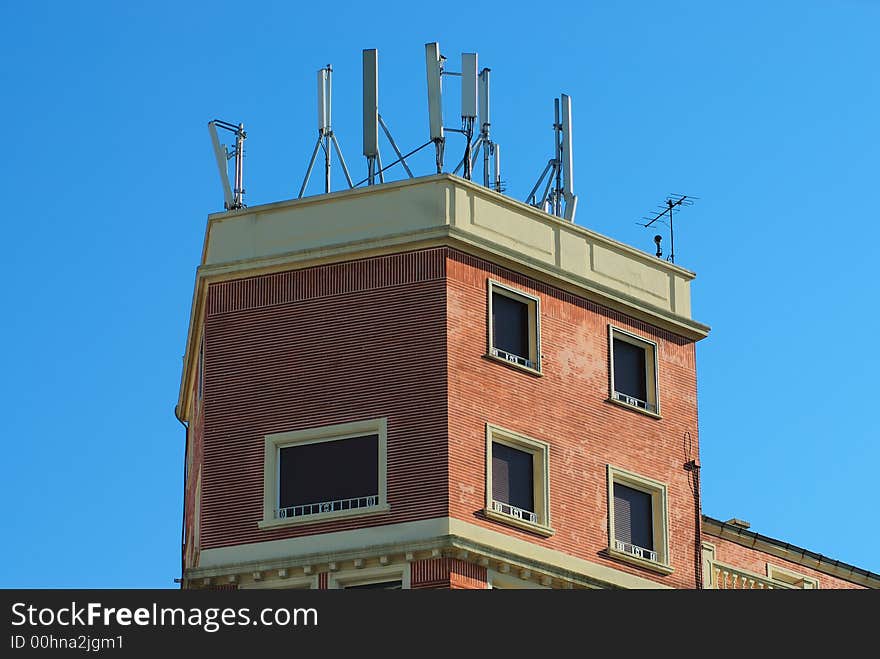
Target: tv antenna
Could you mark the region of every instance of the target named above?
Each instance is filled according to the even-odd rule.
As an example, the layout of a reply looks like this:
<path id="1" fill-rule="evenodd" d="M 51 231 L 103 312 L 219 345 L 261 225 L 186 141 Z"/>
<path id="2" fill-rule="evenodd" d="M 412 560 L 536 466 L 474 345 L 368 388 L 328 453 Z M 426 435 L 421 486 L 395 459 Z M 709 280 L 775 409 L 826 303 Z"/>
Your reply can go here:
<path id="1" fill-rule="evenodd" d="M 554 99 L 555 120 L 553 125 L 554 131 L 554 158 L 550 159 L 538 180 L 526 199 L 526 202 L 547 212 L 570 221 L 574 221 L 578 198 L 573 192 L 573 172 L 571 98 L 567 95 L 562 93 L 560 98 Z M 540 201 L 536 195 L 546 177 L 546 183 Z"/>
<path id="2" fill-rule="evenodd" d="M 500 171 L 500 146 L 492 141 L 490 137 L 490 103 L 489 99 L 490 83 L 490 68 L 483 68 L 476 80 L 476 94 L 478 109 L 478 116 L 479 134 L 453 172 L 455 175 L 464 167 L 464 177 L 470 179 L 477 162 L 481 149 L 483 153 L 483 186 L 494 188 L 496 192 L 502 192 L 502 187 Z M 462 117 L 464 122 L 466 115 L 466 89 L 469 93 L 471 85 L 467 80 L 463 78 L 462 87 Z M 469 69 L 465 64 L 465 55 L 463 55 L 463 73 Z M 476 55 L 474 54 L 473 69 L 477 69 Z M 490 169 L 490 163 L 494 163 L 494 178 Z"/>
<path id="3" fill-rule="evenodd" d="M 332 129 L 331 115 L 332 105 L 332 66 L 329 64 L 317 72 L 317 86 L 318 138 L 309 162 L 308 168 L 297 198 L 301 198 L 309 181 L 319 149 L 323 149 L 325 164 L 325 179 L 324 192 L 329 194 L 331 185 L 331 144 L 336 151 L 343 169 L 349 188 L 354 187 L 337 139 Z"/>
<path id="4" fill-rule="evenodd" d="M 682 208 L 688 206 L 692 206 L 699 197 L 689 195 L 670 193 L 664 202 L 658 206 L 659 212 L 655 212 L 654 216 L 647 216 L 642 218 L 647 223 L 637 223 L 644 227 L 649 227 L 657 221 L 667 223 L 662 218 L 668 214 L 668 225 L 670 233 L 670 253 L 666 260 L 672 263 L 675 263 L 674 242 L 674 233 L 673 214 L 676 207 Z M 654 241 L 657 246 L 656 256 L 659 258 L 663 256 L 661 246 L 662 236 L 655 234 Z"/>
<path id="5" fill-rule="evenodd" d="M 245 193 L 243 183 L 243 164 L 245 132 L 243 122 L 237 125 L 217 119 L 208 122 L 208 127 L 224 194 L 224 209 L 229 210 L 244 208 L 243 197 Z M 232 132 L 235 136 L 235 145 L 231 150 L 220 142 L 217 130 L 219 128 Z M 230 186 L 228 171 L 228 163 L 229 159 L 234 159 L 234 187 Z"/>

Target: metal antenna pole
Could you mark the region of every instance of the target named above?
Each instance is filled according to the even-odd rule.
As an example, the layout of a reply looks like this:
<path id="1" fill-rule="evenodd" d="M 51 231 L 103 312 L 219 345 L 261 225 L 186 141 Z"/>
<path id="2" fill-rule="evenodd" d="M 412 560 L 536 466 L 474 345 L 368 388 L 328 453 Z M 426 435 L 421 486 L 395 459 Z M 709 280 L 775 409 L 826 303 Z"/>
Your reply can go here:
<path id="1" fill-rule="evenodd" d="M 669 258 L 670 262 L 674 263 L 674 239 L 673 216 L 673 209 L 676 204 L 670 199 L 668 199 L 667 202 L 669 210 L 670 228 L 670 253 Z"/>
<path id="2" fill-rule="evenodd" d="M 463 117 L 463 130 L 466 141 L 465 153 L 463 158 L 464 168 L 464 178 L 468 180 L 472 180 L 472 168 L 473 164 L 471 160 L 472 148 L 471 142 L 473 134 L 474 119 L 471 117 Z"/>
<path id="3" fill-rule="evenodd" d="M 500 169 L 501 169 L 500 162 L 500 145 L 496 144 L 493 144 L 494 165 L 495 175 L 495 182 L 494 187 L 496 192 L 501 193 L 502 189 Z"/>
<path id="4" fill-rule="evenodd" d="M 550 160 L 532 189 L 526 199 L 527 203 L 534 205 L 542 206 L 546 198 L 546 190 L 545 195 L 539 204 L 535 196 L 537 191 L 548 172 L 551 172 L 551 177 L 552 179 L 552 174 L 551 170 L 554 165 L 554 161 Z"/>
<path id="5" fill-rule="evenodd" d="M 380 183 L 385 183 L 381 158 L 381 154 L 377 152 L 376 159 L 379 167 L 378 174 Z"/>
<path id="6" fill-rule="evenodd" d="M 245 192 L 243 185 L 243 165 L 244 143 L 246 136 L 243 123 L 239 123 L 236 133 L 235 166 L 235 177 L 234 204 L 235 208 L 241 208 L 243 205 L 243 195 Z"/>
<path id="7" fill-rule="evenodd" d="M 323 140 L 323 136 L 320 134 L 313 150 L 305 176 L 299 192 L 297 198 L 301 198 L 303 195 L 309 181 L 316 159 L 319 148 L 321 148 Z"/>
<path id="8" fill-rule="evenodd" d="M 390 143 L 393 149 L 398 157 L 400 162 L 408 174 L 409 178 L 414 178 L 413 174 L 406 162 L 404 157 L 393 138 L 388 127 L 380 115 L 378 115 L 378 121 Z M 380 174 L 382 168 L 380 163 Z"/>
<path id="9" fill-rule="evenodd" d="M 562 127 L 560 119 L 560 106 L 559 99 L 554 99 L 554 105 L 555 119 L 554 126 L 555 148 L 555 187 L 552 202 L 554 213 L 557 217 L 562 217 L 562 192 L 563 194 L 561 164 L 562 160 L 561 145 L 561 133 Z"/>
<path id="10" fill-rule="evenodd" d="M 490 183 L 490 146 L 488 143 L 484 149 L 483 147 L 483 183 L 485 187 L 489 187 Z M 484 140 L 483 136 L 480 137 L 481 144 Z"/>
<path id="11" fill-rule="evenodd" d="M 353 185 L 351 177 L 343 156 L 338 142 L 334 134 L 331 131 L 330 138 L 332 142 L 338 156 L 341 164 L 348 184 L 350 188 L 354 186 Z M 329 153 L 328 155 L 328 163 L 329 161 Z"/>

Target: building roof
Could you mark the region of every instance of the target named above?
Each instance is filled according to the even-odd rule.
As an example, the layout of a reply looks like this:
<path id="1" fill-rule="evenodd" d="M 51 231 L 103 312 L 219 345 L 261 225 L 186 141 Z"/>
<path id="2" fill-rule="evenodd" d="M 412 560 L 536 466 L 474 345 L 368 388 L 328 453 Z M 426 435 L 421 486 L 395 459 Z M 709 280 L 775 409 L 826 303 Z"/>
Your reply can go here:
<path id="1" fill-rule="evenodd" d="M 187 393 L 191 386 L 193 355 L 197 353 L 207 283 L 305 267 L 329 262 L 364 258 L 446 244 L 519 270 L 561 289 L 592 300 L 690 340 L 699 340 L 708 335 L 709 327 L 691 318 L 690 285 L 695 273 L 452 174 L 439 174 L 212 214 L 208 218 L 202 261 L 197 273 L 177 415 L 187 416 Z"/>
<path id="2" fill-rule="evenodd" d="M 815 570 L 871 588 L 880 588 L 880 574 L 831 558 L 792 544 L 751 531 L 741 526 L 702 515 L 702 529 L 705 533 L 731 541 L 743 546 L 775 556 Z"/>

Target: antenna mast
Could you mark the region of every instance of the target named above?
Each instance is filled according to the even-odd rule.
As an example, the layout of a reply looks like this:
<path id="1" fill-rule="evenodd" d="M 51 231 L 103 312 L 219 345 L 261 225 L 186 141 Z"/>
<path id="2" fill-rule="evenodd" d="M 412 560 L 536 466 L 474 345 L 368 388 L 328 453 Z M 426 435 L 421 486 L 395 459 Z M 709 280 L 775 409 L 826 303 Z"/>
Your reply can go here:
<path id="1" fill-rule="evenodd" d="M 224 207 L 227 211 L 244 207 L 243 198 L 245 192 L 243 184 L 243 162 L 245 133 L 243 123 L 237 125 L 217 119 L 207 123 L 224 194 Z M 235 134 L 235 147 L 231 150 L 221 144 L 217 131 L 218 127 Z M 234 188 L 230 186 L 228 171 L 228 161 L 234 158 Z"/>
<path id="2" fill-rule="evenodd" d="M 309 162 L 308 168 L 297 198 L 302 197 L 310 178 L 319 149 L 323 149 L 325 162 L 325 181 L 324 192 L 329 194 L 331 185 L 331 144 L 336 151 L 343 169 L 349 188 L 354 187 L 337 139 L 332 129 L 331 117 L 332 113 L 332 66 L 329 64 L 317 72 L 318 93 L 317 97 L 318 123 L 318 138 Z"/>
<path id="3" fill-rule="evenodd" d="M 426 70 L 428 101 L 430 136 L 430 140 L 434 143 L 436 151 L 436 169 L 438 174 L 442 172 L 444 155 L 445 139 L 442 118 L 442 77 L 445 58 L 441 56 L 438 42 L 425 43 L 426 59 Z"/>
<path id="4" fill-rule="evenodd" d="M 402 154 L 391 134 L 389 129 L 378 110 L 378 54 L 376 49 L 363 49 L 363 154 L 367 158 L 368 168 L 367 184 L 374 185 L 377 174 L 380 182 L 384 184 L 384 170 L 400 161 L 410 179 L 415 177 L 406 162 L 406 156 Z M 378 130 L 380 126 L 399 159 L 383 169 L 379 148 Z"/>
<path id="5" fill-rule="evenodd" d="M 700 198 L 693 196 L 673 193 L 668 196 L 664 203 L 658 206 L 663 210 L 651 217 L 642 217 L 648 222 L 639 224 L 647 228 L 657 221 L 666 222 L 661 218 L 668 214 L 669 218 L 668 224 L 670 231 L 670 253 L 666 260 L 672 263 L 675 263 L 674 240 L 674 227 L 673 220 L 674 208 L 679 207 L 692 206 L 695 200 Z M 662 257 L 662 251 L 660 247 L 661 238 L 659 235 L 654 238 L 657 248 L 656 257 Z"/>
<path id="6" fill-rule="evenodd" d="M 573 191 L 573 170 L 571 100 L 568 95 L 562 93 L 560 98 L 554 100 L 554 158 L 549 161 L 541 175 L 526 199 L 526 202 L 556 216 L 574 222 L 578 198 Z M 546 183 L 540 201 L 536 195 L 546 177 Z"/>
<path id="7" fill-rule="evenodd" d="M 488 188 L 492 188 L 497 192 L 502 192 L 502 187 L 500 171 L 500 145 L 492 141 L 490 137 L 490 103 L 489 99 L 490 83 L 490 68 L 483 68 L 477 79 L 478 119 L 479 135 L 466 151 L 465 156 L 453 172 L 455 174 L 465 166 L 464 177 L 470 179 L 481 150 L 483 154 L 483 185 Z M 464 101 L 465 87 L 463 82 L 463 92 L 462 96 Z M 494 177 L 491 167 L 494 163 Z M 476 58 L 474 54 L 474 66 L 476 66 Z M 463 108 L 463 122 L 465 117 Z"/>

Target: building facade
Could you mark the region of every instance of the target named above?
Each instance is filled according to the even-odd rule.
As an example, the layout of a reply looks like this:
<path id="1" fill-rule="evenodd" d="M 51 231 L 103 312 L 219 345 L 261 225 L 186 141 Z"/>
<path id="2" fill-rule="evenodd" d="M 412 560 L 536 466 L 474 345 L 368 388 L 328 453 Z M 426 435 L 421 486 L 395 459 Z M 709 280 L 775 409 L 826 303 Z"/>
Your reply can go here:
<path id="1" fill-rule="evenodd" d="M 195 287 L 177 415 L 187 426 L 182 586 L 186 588 L 712 588 L 877 587 L 879 575 L 837 564 L 700 514 L 695 345 L 710 329 L 691 317 L 689 284 L 693 273 L 455 176 L 443 174 L 211 215 Z"/>

